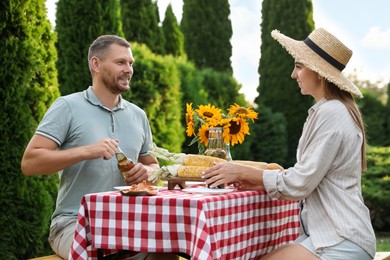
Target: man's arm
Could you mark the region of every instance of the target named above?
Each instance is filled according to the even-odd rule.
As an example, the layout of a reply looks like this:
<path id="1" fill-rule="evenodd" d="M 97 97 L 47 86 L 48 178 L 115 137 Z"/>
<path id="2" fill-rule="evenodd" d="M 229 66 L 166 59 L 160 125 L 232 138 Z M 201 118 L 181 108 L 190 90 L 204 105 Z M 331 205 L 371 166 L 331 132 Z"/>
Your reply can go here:
<path id="1" fill-rule="evenodd" d="M 100 158 L 109 159 L 115 155 L 116 147 L 119 145 L 115 139 L 106 138 L 92 145 L 82 146 L 66 150 L 58 150 L 58 146 L 55 142 L 48 138 L 37 134 L 35 134 L 30 141 L 25 150 L 21 163 L 21 167 L 23 174 L 27 176 L 34 175 L 47 175 L 61 170 L 77 163 L 81 161 Z"/>

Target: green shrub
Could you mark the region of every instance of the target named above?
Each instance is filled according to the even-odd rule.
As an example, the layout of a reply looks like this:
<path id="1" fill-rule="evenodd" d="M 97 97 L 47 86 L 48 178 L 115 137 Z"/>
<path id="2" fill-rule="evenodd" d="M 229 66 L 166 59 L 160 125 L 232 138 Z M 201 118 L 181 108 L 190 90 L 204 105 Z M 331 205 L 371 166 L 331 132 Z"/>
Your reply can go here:
<path id="1" fill-rule="evenodd" d="M 57 53 L 54 46 L 55 38 L 50 23 L 46 18 L 45 0 L 28 1 L 4 0 L 0 2 L 0 33 L 2 37 L 0 44 L 0 58 L 1 62 L 0 71 L 0 98 L 1 102 L 0 115 L 0 130 L 1 134 L 0 143 L 0 231 L 0 259 L 26 259 L 33 256 L 39 255 L 48 250 L 47 239 L 50 219 L 54 204 L 58 179 L 56 175 L 48 176 L 24 177 L 20 169 L 20 162 L 25 148 L 47 108 L 59 94 L 55 64 Z"/>
<path id="2" fill-rule="evenodd" d="M 386 231 L 390 230 L 390 216 L 389 212 L 390 206 L 390 147 L 369 147 L 367 150 L 367 155 L 368 171 L 362 174 L 362 187 L 365 204 L 370 208 L 372 222 L 375 230 L 378 231 Z"/>
<path id="3" fill-rule="evenodd" d="M 147 46 L 143 44 L 133 43 L 133 54 L 136 61 L 134 64 L 134 74 L 131 83 L 131 91 L 122 95 L 123 97 L 138 105 L 146 111 L 150 122 L 154 140 L 158 146 L 163 147 L 171 151 L 179 152 L 184 139 L 184 129 L 181 123 L 181 118 L 184 113 L 181 104 L 182 95 L 180 89 L 180 82 L 179 71 L 172 56 L 167 56 L 157 55 L 151 52 Z"/>

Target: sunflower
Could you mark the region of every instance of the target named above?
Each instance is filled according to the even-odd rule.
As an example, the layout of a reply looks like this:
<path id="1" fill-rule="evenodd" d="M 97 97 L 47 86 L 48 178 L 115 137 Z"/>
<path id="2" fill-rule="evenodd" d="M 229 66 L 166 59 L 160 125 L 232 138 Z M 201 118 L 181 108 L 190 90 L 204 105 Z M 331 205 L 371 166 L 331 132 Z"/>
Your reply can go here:
<path id="1" fill-rule="evenodd" d="M 208 104 L 209 105 L 199 105 L 197 110 L 196 108 L 196 112 L 199 116 L 200 117 L 207 122 L 211 121 L 217 121 L 221 119 L 222 117 L 222 110 L 218 108 L 217 108 L 213 105 Z"/>
<path id="2" fill-rule="evenodd" d="M 194 111 L 192 107 L 192 103 L 188 104 L 187 102 L 186 107 L 186 121 L 187 127 L 186 132 L 188 137 L 195 135 L 194 115 Z"/>
<path id="3" fill-rule="evenodd" d="M 194 136 L 189 145 L 198 144 L 199 153 L 201 154 L 205 151 L 209 144 L 209 129 L 212 127 L 222 127 L 223 129 L 222 137 L 226 145 L 235 146 L 233 145 L 244 143 L 245 135 L 249 135 L 249 120 L 257 119 L 258 113 L 254 111 L 251 107 L 242 107 L 237 104 L 231 105 L 228 110 L 229 114 L 224 114 L 222 110 L 210 104 L 206 105 L 198 105 L 196 110 L 193 107 L 193 103 L 186 103 L 186 111 L 185 118 L 187 126 L 186 133 L 188 137 Z"/>
<path id="4" fill-rule="evenodd" d="M 242 144 L 245 138 L 245 135 L 250 135 L 248 122 L 245 119 L 238 117 L 234 118 L 232 118 L 226 119 L 229 121 L 228 125 L 224 128 L 224 132 L 223 134 L 225 143 L 229 143 L 233 146 L 238 143 Z"/>
<path id="5" fill-rule="evenodd" d="M 245 119 L 251 119 L 253 123 L 255 118 L 256 119 L 257 119 L 258 113 L 254 111 L 251 107 L 246 108 L 239 105 L 235 103 L 233 106 L 232 104 L 228 110 L 229 111 L 228 116 L 235 117 L 235 116 L 238 117 Z"/>
<path id="6" fill-rule="evenodd" d="M 209 130 L 209 126 L 208 124 L 205 124 L 201 125 L 201 126 L 198 131 L 198 135 L 200 143 L 204 144 L 204 146 L 208 147 L 208 140 Z"/>

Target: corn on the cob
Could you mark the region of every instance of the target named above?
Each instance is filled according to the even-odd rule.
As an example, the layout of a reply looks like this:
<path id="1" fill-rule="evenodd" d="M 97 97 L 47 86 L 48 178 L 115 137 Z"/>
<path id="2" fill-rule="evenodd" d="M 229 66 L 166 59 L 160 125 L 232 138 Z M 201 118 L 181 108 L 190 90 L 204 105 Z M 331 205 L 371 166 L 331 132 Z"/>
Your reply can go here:
<path id="1" fill-rule="evenodd" d="M 172 177 L 191 178 L 199 178 L 202 176 L 202 172 L 206 170 L 209 167 L 205 166 L 186 166 L 178 164 L 173 164 L 175 165 L 164 166 L 154 171 L 151 176 L 148 180 L 154 182 L 160 178 L 161 177 Z"/>
<path id="2" fill-rule="evenodd" d="M 205 166 L 180 166 L 177 173 L 178 177 L 187 178 L 201 178 L 202 174 L 202 172 L 206 170 L 209 167 Z"/>
<path id="3" fill-rule="evenodd" d="M 183 163 L 181 163 L 185 166 L 203 166 L 210 167 L 214 165 L 214 162 L 226 162 L 226 160 L 220 158 L 202 155 L 188 154 L 183 157 Z"/>

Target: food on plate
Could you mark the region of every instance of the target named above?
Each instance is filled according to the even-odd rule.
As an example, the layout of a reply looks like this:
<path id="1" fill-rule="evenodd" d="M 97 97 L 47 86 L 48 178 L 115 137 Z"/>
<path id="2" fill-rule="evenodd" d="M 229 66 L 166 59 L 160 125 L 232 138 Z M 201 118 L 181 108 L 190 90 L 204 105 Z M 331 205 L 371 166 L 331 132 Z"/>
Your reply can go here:
<path id="1" fill-rule="evenodd" d="M 144 192 L 152 194 L 154 194 L 158 192 L 158 189 L 147 184 L 147 183 L 144 179 L 144 181 L 138 184 L 134 184 L 132 185 L 127 189 L 121 190 L 122 193 L 127 194 L 125 193 L 140 192 Z"/>

